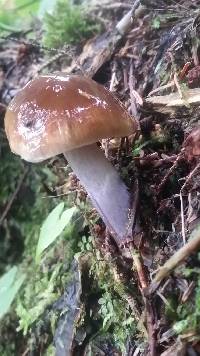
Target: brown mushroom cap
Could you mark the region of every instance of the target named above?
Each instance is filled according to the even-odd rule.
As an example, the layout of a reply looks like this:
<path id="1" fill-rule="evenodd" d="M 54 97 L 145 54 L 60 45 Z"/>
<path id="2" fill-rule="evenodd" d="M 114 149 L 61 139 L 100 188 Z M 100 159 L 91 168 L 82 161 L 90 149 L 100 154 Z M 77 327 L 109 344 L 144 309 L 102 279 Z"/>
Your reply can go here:
<path id="1" fill-rule="evenodd" d="M 24 159 L 31 162 L 38 162 L 67 151 L 94 143 L 103 138 L 128 136 L 137 130 L 137 122 L 127 112 L 123 105 L 107 90 L 103 86 L 88 78 L 75 75 L 69 76 L 62 73 L 51 75 L 44 75 L 32 80 L 20 91 L 17 94 L 11 102 L 6 113 L 5 120 L 5 129 L 10 145 L 12 151 L 20 156 Z"/>

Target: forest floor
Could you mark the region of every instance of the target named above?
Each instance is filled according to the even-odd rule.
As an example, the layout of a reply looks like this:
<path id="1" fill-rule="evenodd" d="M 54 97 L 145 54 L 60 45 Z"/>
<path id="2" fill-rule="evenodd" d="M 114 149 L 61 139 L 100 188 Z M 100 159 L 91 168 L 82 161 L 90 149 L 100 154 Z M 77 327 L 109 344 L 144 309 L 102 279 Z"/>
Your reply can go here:
<path id="1" fill-rule="evenodd" d="M 74 355 L 200 355 L 200 255 L 198 251 L 200 244 L 199 220 L 200 216 L 200 165 L 199 161 L 200 145 L 199 115 L 200 95 L 200 55 L 199 42 L 200 30 L 199 1 L 158 1 L 140 1 L 140 11 L 136 8 L 133 13 L 130 29 L 116 39 L 116 26 L 120 20 L 131 8 L 131 2 L 104 3 L 94 8 L 91 16 L 102 19 L 104 29 L 101 34 L 77 45 L 48 50 L 40 45 L 40 29 L 36 28 L 36 40 L 31 41 L 26 33 L 13 33 L 0 39 L 0 124 L 1 132 L 0 155 L 2 164 L 0 181 L 1 187 L 0 213 L 1 255 L 0 269 L 3 274 L 9 265 L 20 264 L 23 271 L 27 269 L 30 276 L 38 272 L 38 276 L 26 283 L 26 288 L 16 302 L 17 316 L 14 310 L 5 317 L 1 330 L 1 355 L 51 355 L 49 347 L 53 339 L 58 355 L 64 355 L 60 349 L 59 343 L 63 341 L 66 355 L 72 350 Z M 21 162 L 10 153 L 3 127 L 3 121 L 7 106 L 16 93 L 31 79 L 40 74 L 51 73 L 56 71 L 89 76 L 112 91 L 124 104 L 129 112 L 140 124 L 141 129 L 137 136 L 116 140 L 104 140 L 101 145 L 107 156 L 120 173 L 134 198 L 132 243 L 121 250 L 107 233 L 104 226 L 89 203 L 85 192 L 61 156 L 36 167 Z M 66 201 L 69 206 L 74 204 L 84 212 L 84 221 L 78 231 L 68 232 L 67 244 L 60 241 L 36 270 L 33 257 L 40 226 L 51 209 L 60 201 Z M 39 304 L 43 297 L 44 289 L 38 284 L 42 281 L 46 289 L 52 283 L 58 290 L 48 290 L 48 295 L 40 311 L 36 311 L 33 299 Z M 78 314 L 63 318 L 71 293 L 71 307 L 79 309 Z M 69 269 L 73 276 L 68 284 L 66 273 Z M 88 290 L 88 275 L 95 287 Z M 53 327 L 52 314 L 55 310 L 57 319 Z M 16 333 L 19 318 L 21 322 L 20 332 Z M 37 285 L 37 291 L 31 292 L 32 285 Z M 6 345 L 8 340 L 12 345 L 11 350 Z M 75 252 L 79 257 L 72 262 Z M 69 236 L 74 237 L 74 241 L 69 242 Z M 62 332 L 65 327 L 70 335 Z M 65 265 L 66 255 L 70 262 Z M 38 226 L 32 232 L 32 225 Z M 140 226 L 139 232 L 134 228 Z"/>

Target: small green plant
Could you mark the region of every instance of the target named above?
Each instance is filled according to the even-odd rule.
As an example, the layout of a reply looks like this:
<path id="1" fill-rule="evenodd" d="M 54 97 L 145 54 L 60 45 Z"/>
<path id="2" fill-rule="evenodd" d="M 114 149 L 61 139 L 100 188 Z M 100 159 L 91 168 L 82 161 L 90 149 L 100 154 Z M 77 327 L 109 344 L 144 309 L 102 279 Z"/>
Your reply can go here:
<path id="1" fill-rule="evenodd" d="M 101 295 L 98 300 L 99 307 L 97 313 L 92 311 L 91 312 L 91 316 L 94 320 L 98 320 L 101 326 L 98 334 L 101 334 L 106 337 L 108 336 L 115 344 L 119 349 L 124 350 L 127 338 L 135 335 L 137 326 L 133 313 L 127 301 L 127 296 L 126 292 L 128 291 L 124 284 L 117 278 L 115 278 L 117 271 L 112 260 L 108 260 L 102 256 L 99 250 L 95 246 L 94 238 L 90 236 L 88 237 L 84 236 L 79 246 L 82 252 L 88 254 L 90 267 L 90 277 L 93 282 L 91 288 L 91 293 L 96 293 Z"/>
<path id="2" fill-rule="evenodd" d="M 47 307 L 51 305 L 61 294 L 64 287 L 70 277 L 70 265 L 75 253 L 77 252 L 77 231 L 75 223 L 80 220 L 78 215 L 76 215 L 76 221 L 72 220 L 72 218 L 77 212 L 77 208 L 75 207 L 64 209 L 64 203 L 61 202 L 51 211 L 45 220 L 42 225 L 36 250 L 36 262 L 34 258 L 29 269 L 27 265 L 27 283 L 18 301 L 16 310 L 19 318 L 19 324 L 18 331 L 22 330 L 25 336 L 28 332 L 34 323 L 40 322 L 41 317 Z M 54 258 L 57 253 L 57 259 Z M 52 243 L 56 240 L 56 244 Z"/>
<path id="3" fill-rule="evenodd" d="M 198 279 L 197 284 L 193 298 L 191 298 L 186 302 L 188 303 L 181 304 L 178 306 L 177 311 L 179 321 L 176 322 L 173 327 L 177 334 L 179 334 L 189 332 L 196 338 L 199 335 L 200 331 L 200 275 L 198 275 Z"/>
<path id="4" fill-rule="evenodd" d="M 160 18 L 157 16 L 153 19 L 152 23 L 152 27 L 155 29 L 159 29 L 161 24 L 160 22 Z"/>
<path id="5" fill-rule="evenodd" d="M 20 319 L 19 324 L 17 331 L 23 330 L 24 335 L 26 335 L 28 331 L 30 326 L 36 321 L 37 321 L 44 311 L 46 307 L 56 300 L 58 296 L 58 292 L 55 291 L 55 284 L 59 274 L 61 267 L 62 266 L 58 265 L 53 272 L 49 279 L 48 273 L 41 274 L 36 268 L 37 275 L 32 279 L 32 283 L 34 279 L 34 285 L 30 286 L 30 284 L 26 286 L 25 291 L 24 297 L 19 300 L 16 311 Z"/>
<path id="6" fill-rule="evenodd" d="M 106 291 L 98 301 L 100 308 L 98 313 L 101 318 L 103 322 L 102 326 L 102 330 L 104 333 L 112 330 L 112 333 L 114 341 L 121 350 L 125 350 L 125 345 L 127 338 L 132 336 L 135 333 L 136 329 L 135 319 L 131 315 L 131 311 L 127 305 L 125 308 L 125 303 L 123 299 L 122 299 L 112 291 Z"/>
<path id="7" fill-rule="evenodd" d="M 18 291 L 22 285 L 25 279 L 25 275 L 23 274 L 19 275 L 18 270 L 16 266 L 14 266 L 0 278 L 0 301 L 1 299 L 0 308 L 0 319 L 8 312 L 12 303 L 16 296 Z"/>
<path id="8" fill-rule="evenodd" d="M 96 32 L 99 32 L 100 26 L 88 16 L 85 8 L 81 5 L 76 5 L 70 0 L 58 0 L 51 14 L 47 12 L 44 16 L 44 32 L 43 41 L 46 46 L 53 47 L 57 47 L 61 46 L 65 44 L 72 44 L 77 43 L 84 39 L 88 38 Z"/>
<path id="9" fill-rule="evenodd" d="M 166 26 L 167 23 L 172 23 L 177 20 L 177 17 L 180 17 L 185 16 L 184 12 L 179 12 L 179 13 L 175 11 L 166 11 L 162 13 L 161 13 L 158 15 L 154 16 L 153 21 L 152 19 L 151 25 L 153 29 L 158 30 L 164 26 Z"/>
<path id="10" fill-rule="evenodd" d="M 45 220 L 41 228 L 40 234 L 37 246 L 36 255 L 36 260 L 38 261 L 43 252 L 58 238 L 66 227 L 70 224 L 72 217 L 75 213 L 77 209 L 74 207 L 64 210 L 64 203 L 62 202 L 59 204 L 53 209 Z"/>
<path id="11" fill-rule="evenodd" d="M 140 153 L 142 149 L 143 148 L 147 146 L 151 143 L 151 140 L 149 140 L 144 142 L 138 141 L 137 140 L 134 144 L 134 147 L 132 151 L 133 157 L 138 156 Z"/>

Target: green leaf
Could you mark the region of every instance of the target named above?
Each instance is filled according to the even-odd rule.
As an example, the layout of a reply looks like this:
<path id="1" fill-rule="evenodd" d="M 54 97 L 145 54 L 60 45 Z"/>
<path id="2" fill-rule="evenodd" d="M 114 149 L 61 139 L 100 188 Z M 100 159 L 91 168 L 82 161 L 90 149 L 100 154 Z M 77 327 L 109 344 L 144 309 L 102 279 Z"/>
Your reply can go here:
<path id="1" fill-rule="evenodd" d="M 13 301 L 18 291 L 25 279 L 25 275 L 23 274 L 16 279 L 17 272 L 18 270 L 16 266 L 12 268 L 0 278 L 0 319 L 8 312 Z"/>
<path id="2" fill-rule="evenodd" d="M 48 1 L 42 0 L 44 4 L 40 12 L 43 17 L 43 42 L 46 46 L 53 47 L 57 47 L 62 46 L 66 44 L 78 43 L 84 39 L 86 39 L 96 32 L 100 32 L 101 24 L 94 21 L 87 13 L 87 7 L 82 5 L 80 0 L 76 5 L 75 1 L 67 0 L 57 0 L 53 6 L 51 5 L 55 0 Z M 48 2 L 47 11 L 44 12 L 46 6 L 45 3 Z M 51 8 L 49 10 L 49 4 Z"/>
<path id="3" fill-rule="evenodd" d="M 134 157 L 135 156 L 136 156 L 140 154 L 141 149 L 148 145 L 148 144 L 152 142 L 152 140 L 147 140 L 149 141 L 146 141 L 141 144 L 137 147 L 134 148 L 132 152 Z"/>
<path id="4" fill-rule="evenodd" d="M 16 275 L 17 271 L 17 267 L 15 266 L 12 268 L 0 278 L 0 290 L 1 292 L 9 288 L 12 284 Z"/>
<path id="5" fill-rule="evenodd" d="M 36 251 L 36 261 L 38 262 L 39 259 L 44 250 L 55 241 L 71 221 L 73 215 L 77 210 L 76 206 L 65 210 L 64 209 L 64 204 L 62 201 L 48 216 L 42 225 L 39 238 Z"/>

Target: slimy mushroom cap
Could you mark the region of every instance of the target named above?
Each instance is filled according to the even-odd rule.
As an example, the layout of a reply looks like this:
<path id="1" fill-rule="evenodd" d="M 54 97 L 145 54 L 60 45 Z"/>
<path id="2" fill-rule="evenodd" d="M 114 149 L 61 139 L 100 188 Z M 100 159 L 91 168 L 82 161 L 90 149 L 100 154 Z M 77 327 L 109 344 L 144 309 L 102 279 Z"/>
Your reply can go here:
<path id="1" fill-rule="evenodd" d="M 21 90 L 17 94 L 11 102 L 7 110 L 5 118 L 5 128 L 11 149 L 15 153 L 19 155 L 24 159 L 31 162 L 39 162 L 61 153 L 94 143 L 104 138 L 127 136 L 137 131 L 137 122 L 127 112 L 124 106 L 105 88 L 91 79 L 76 75 L 66 75 L 63 73 L 59 73 L 52 75 L 42 75 L 32 80 Z"/>

